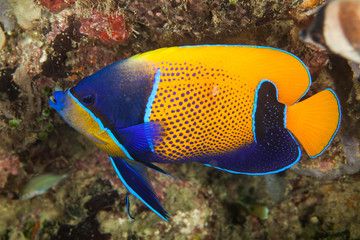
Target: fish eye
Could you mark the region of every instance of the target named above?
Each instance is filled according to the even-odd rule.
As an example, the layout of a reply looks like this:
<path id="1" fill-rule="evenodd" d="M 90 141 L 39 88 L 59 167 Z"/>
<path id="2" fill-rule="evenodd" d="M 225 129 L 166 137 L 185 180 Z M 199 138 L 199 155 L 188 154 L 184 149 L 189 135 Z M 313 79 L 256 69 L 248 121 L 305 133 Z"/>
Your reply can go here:
<path id="1" fill-rule="evenodd" d="M 90 105 L 94 103 L 95 101 L 95 100 L 94 96 L 90 95 L 86 96 L 81 99 L 82 103 L 84 103 L 86 105 Z"/>

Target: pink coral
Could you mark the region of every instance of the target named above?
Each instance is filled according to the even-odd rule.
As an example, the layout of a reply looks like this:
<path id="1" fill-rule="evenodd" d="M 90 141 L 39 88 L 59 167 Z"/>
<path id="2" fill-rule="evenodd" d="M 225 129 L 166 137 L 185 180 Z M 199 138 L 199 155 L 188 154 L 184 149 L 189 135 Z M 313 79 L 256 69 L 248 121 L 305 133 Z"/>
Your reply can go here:
<path id="1" fill-rule="evenodd" d="M 75 1 L 76 0 L 40 0 L 40 3 L 47 8 L 53 13 L 58 13 L 64 9 L 72 5 Z"/>
<path id="2" fill-rule="evenodd" d="M 130 32 L 127 28 L 125 20 L 124 15 L 118 12 L 116 12 L 109 14 L 99 11 L 94 9 L 90 18 L 84 19 L 80 19 L 82 24 L 80 28 L 80 32 L 91 37 L 98 38 L 104 43 L 109 45 L 118 44 L 124 44 L 130 36 Z"/>
<path id="3" fill-rule="evenodd" d="M 17 175 L 19 172 L 19 167 L 20 163 L 19 161 L 19 157 L 8 152 L 0 152 L 0 188 L 6 187 L 5 186 L 9 175 Z"/>
<path id="4" fill-rule="evenodd" d="M 70 25 L 69 20 L 70 14 L 67 10 L 56 15 L 53 15 L 51 18 L 51 32 L 50 30 L 48 34 L 46 34 L 46 42 L 47 44 L 51 44 L 59 34 L 62 34 Z"/>

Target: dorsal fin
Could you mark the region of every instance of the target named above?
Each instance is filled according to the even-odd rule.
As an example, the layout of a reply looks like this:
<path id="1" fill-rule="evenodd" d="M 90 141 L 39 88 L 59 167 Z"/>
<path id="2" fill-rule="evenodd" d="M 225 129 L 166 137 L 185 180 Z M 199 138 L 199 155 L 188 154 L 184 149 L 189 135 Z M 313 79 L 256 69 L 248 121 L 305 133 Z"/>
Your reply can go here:
<path id="1" fill-rule="evenodd" d="M 136 60 L 148 61 L 160 65 L 164 62 L 178 63 L 184 62 L 198 66 L 200 63 L 208 68 L 220 68 L 226 70 L 228 74 L 234 77 L 239 76 L 244 81 L 250 84 L 257 86 L 261 79 L 270 79 L 276 86 L 279 94 L 278 98 L 280 102 L 288 105 L 292 105 L 305 95 L 311 83 L 311 79 L 310 74 L 304 63 L 296 56 L 288 52 L 282 50 L 269 47 L 259 46 L 235 45 L 199 45 L 197 46 L 188 46 L 163 48 L 133 56 L 131 59 Z"/>

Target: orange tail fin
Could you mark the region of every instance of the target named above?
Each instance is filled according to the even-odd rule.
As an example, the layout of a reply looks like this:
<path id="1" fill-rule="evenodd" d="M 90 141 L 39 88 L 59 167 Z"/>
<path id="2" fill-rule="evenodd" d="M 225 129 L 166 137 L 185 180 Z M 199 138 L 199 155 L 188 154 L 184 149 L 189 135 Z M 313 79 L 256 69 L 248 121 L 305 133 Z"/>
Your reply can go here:
<path id="1" fill-rule="evenodd" d="M 333 90 L 327 89 L 305 100 L 291 106 L 287 106 L 286 121 L 286 128 L 293 133 L 303 146 L 310 157 L 316 157 L 322 153 L 330 144 L 338 129 L 341 117 L 340 106 L 339 102 Z"/>

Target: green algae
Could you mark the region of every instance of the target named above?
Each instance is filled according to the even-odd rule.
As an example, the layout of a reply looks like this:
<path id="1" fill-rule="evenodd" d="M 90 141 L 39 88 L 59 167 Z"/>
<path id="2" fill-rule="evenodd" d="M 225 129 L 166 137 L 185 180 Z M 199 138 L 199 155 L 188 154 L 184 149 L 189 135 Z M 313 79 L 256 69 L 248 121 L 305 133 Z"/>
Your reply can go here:
<path id="1" fill-rule="evenodd" d="M 8 123 L 11 128 L 15 128 L 19 126 L 21 122 L 21 120 L 20 120 L 12 119 L 14 120 L 9 120 L 9 122 Z"/>
<path id="2" fill-rule="evenodd" d="M 51 88 L 47 86 L 45 86 L 41 88 L 41 92 L 42 94 L 47 96 L 47 94 L 48 96 L 51 91 Z"/>
<path id="3" fill-rule="evenodd" d="M 46 124 L 45 127 L 45 131 L 50 132 L 52 132 L 54 129 L 54 127 L 52 123 L 50 122 Z"/>
<path id="4" fill-rule="evenodd" d="M 42 116 L 46 118 L 49 117 L 50 113 L 50 109 L 49 108 L 45 108 L 47 109 L 42 110 Z"/>
<path id="5" fill-rule="evenodd" d="M 37 138 L 43 141 L 45 141 L 48 137 L 48 133 L 46 132 L 40 131 L 42 132 L 39 132 L 37 136 L 39 137 Z"/>

